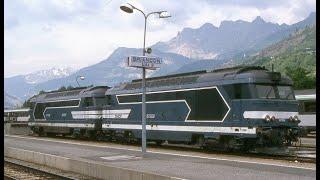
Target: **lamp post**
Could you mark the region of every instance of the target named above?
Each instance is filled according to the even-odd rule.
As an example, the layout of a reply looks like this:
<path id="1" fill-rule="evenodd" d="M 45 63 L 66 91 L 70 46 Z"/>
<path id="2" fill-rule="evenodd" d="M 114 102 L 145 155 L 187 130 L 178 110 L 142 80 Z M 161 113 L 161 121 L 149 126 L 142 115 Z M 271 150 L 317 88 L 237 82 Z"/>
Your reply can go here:
<path id="1" fill-rule="evenodd" d="M 78 81 L 78 78 L 80 78 L 80 80 L 84 80 L 86 78 L 83 76 L 77 76 L 76 79 L 76 81 L 79 87 L 80 87 L 80 85 Z"/>
<path id="2" fill-rule="evenodd" d="M 146 151 L 146 82 L 145 77 L 146 73 L 146 69 L 144 66 L 142 69 L 142 154 L 145 155 Z M 146 34 L 146 30 L 147 18 L 152 14 L 158 14 L 159 16 L 159 18 L 166 18 L 171 17 L 169 13 L 166 11 L 157 11 L 146 14 L 141 10 L 132 5 L 128 3 L 121 5 L 120 8 L 123 11 L 127 13 L 133 13 L 133 11 L 134 9 L 139 11 L 143 14 L 144 18 L 144 32 L 143 51 L 143 56 L 145 56 L 146 51 L 145 46 Z"/>

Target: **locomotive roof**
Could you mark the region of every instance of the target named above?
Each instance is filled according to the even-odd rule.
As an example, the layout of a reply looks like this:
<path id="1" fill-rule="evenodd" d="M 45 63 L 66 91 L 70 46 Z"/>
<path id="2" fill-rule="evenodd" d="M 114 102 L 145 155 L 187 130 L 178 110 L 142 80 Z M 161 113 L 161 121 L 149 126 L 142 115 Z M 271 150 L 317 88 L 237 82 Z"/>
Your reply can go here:
<path id="1" fill-rule="evenodd" d="M 30 99 L 31 102 L 42 102 L 51 101 L 60 100 L 77 99 L 83 97 L 101 97 L 105 96 L 105 92 L 111 87 L 105 86 L 97 86 L 93 87 L 83 87 L 71 89 L 72 90 L 54 91 L 48 92 L 37 95 L 31 98 Z"/>
<path id="2" fill-rule="evenodd" d="M 279 84 L 292 85 L 292 81 L 288 78 L 279 74 L 281 73 L 275 72 L 271 72 L 264 67 L 256 66 L 235 66 L 237 67 L 232 67 L 207 71 L 198 71 L 187 73 L 178 74 L 148 78 L 147 79 L 147 87 L 149 91 L 154 91 L 170 89 L 189 88 L 197 87 L 221 85 L 225 84 L 248 83 L 275 83 L 275 80 L 271 80 L 274 76 L 282 77 L 276 82 Z M 130 82 L 121 84 L 109 90 L 106 94 L 115 94 L 120 92 L 123 93 L 134 93 L 140 91 L 141 87 L 141 79 L 137 79 Z"/>

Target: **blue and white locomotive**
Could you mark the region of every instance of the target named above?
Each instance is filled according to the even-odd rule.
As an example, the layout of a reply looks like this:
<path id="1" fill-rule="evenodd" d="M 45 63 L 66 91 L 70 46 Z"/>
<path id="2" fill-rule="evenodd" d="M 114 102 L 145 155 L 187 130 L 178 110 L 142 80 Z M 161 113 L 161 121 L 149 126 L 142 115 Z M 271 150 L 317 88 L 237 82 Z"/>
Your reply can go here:
<path id="1" fill-rule="evenodd" d="M 37 95 L 29 99 L 32 105 L 30 120 L 28 124 L 33 132 L 43 136 L 48 135 L 65 134 L 72 134 L 75 136 L 86 136 L 95 137 L 97 132 L 101 129 L 101 115 L 102 107 L 106 104 L 107 100 L 105 96 L 105 91 L 110 88 L 106 86 L 99 86 L 95 87 L 76 88 L 71 90 L 61 91 L 54 91 Z"/>
<path id="2" fill-rule="evenodd" d="M 204 146 L 221 145 L 225 147 L 244 147 L 249 148 L 255 146 L 279 146 L 296 140 L 299 134 L 298 103 L 295 99 L 291 80 L 276 72 L 272 72 L 260 67 L 235 67 L 208 71 L 202 71 L 151 78 L 147 78 L 147 140 L 160 144 L 165 141 L 172 142 L 180 142 Z M 49 97 L 50 93 L 46 93 L 35 97 L 31 100 L 34 104 L 33 118 L 29 124 L 35 132 L 79 134 L 93 134 L 99 137 L 107 137 L 111 139 L 130 141 L 141 140 L 141 80 L 134 80 L 128 83 L 123 83 L 112 88 L 106 87 L 94 87 L 76 90 L 73 96 L 65 95 L 61 98 L 56 98 L 55 102 Z M 55 92 L 52 94 L 67 94 L 72 92 Z M 64 106 L 58 106 L 59 102 L 69 102 Z M 76 100 L 73 105 L 68 104 Z"/>

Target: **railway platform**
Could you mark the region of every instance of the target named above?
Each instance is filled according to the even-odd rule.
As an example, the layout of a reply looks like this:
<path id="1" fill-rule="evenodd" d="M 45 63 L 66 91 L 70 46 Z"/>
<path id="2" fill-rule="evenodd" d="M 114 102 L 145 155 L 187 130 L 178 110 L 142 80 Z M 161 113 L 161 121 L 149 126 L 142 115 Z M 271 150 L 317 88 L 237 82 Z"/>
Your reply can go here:
<path id="1" fill-rule="evenodd" d="M 146 156 L 142 157 L 140 151 L 140 147 L 128 145 L 124 145 L 108 143 L 93 142 L 65 139 L 43 138 L 24 136 L 6 135 L 4 138 L 4 147 L 5 157 L 15 158 L 26 161 L 49 166 L 67 171 L 79 173 L 84 175 L 102 179 L 233 179 L 291 179 L 316 179 L 316 165 L 313 163 L 304 163 L 247 157 L 236 157 L 224 155 L 210 154 L 205 154 L 196 152 L 168 150 L 149 148 Z"/>

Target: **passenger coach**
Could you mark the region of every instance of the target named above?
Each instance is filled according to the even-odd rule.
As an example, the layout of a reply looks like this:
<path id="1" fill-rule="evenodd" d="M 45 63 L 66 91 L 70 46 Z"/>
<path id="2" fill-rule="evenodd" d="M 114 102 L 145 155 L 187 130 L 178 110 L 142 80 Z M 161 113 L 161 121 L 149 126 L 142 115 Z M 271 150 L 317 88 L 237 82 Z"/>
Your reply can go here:
<path id="1" fill-rule="evenodd" d="M 301 121 L 302 122 L 298 125 L 305 129 L 307 133 L 311 131 L 315 131 L 316 129 L 316 89 L 306 89 L 304 90 L 296 90 L 295 92 L 295 96 L 299 103 L 299 118 Z"/>

